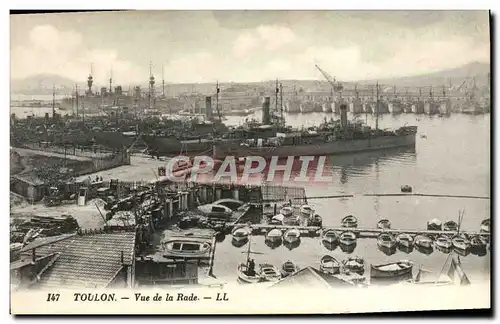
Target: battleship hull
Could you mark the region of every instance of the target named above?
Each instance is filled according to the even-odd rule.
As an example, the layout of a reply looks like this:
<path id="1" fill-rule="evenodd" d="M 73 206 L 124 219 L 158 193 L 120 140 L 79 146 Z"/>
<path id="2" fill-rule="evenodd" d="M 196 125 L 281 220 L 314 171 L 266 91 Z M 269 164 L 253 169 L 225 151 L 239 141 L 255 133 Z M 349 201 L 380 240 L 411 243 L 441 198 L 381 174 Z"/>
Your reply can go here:
<path id="1" fill-rule="evenodd" d="M 396 136 L 385 136 L 368 139 L 352 140 L 340 140 L 314 145 L 292 145 L 273 147 L 245 147 L 241 146 L 237 143 L 217 143 L 213 145 L 213 153 L 216 158 L 223 158 L 229 155 L 242 156 L 256 156 L 269 157 L 276 156 L 280 157 L 297 156 L 314 156 L 331 155 L 353 153 L 367 151 L 383 150 L 388 149 L 402 147 L 408 147 L 415 146 L 416 132 L 411 134 Z"/>

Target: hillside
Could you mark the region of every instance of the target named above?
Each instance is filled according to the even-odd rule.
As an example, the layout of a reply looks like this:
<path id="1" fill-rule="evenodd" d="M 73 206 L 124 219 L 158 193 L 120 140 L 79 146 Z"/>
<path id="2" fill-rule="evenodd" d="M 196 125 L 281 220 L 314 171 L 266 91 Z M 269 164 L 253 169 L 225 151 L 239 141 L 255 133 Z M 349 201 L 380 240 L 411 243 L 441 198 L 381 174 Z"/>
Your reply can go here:
<path id="1" fill-rule="evenodd" d="M 487 84 L 490 70 L 490 64 L 475 62 L 457 68 L 431 73 L 405 77 L 386 79 L 357 81 L 358 84 L 373 84 L 378 81 L 381 84 L 394 84 L 400 87 L 411 87 L 440 86 L 452 84 L 457 85 L 461 83 L 466 78 L 475 76 L 478 87 Z M 51 94 L 53 85 L 55 84 L 57 92 L 67 94 L 71 93 L 76 81 L 56 75 L 50 75 L 46 74 L 33 76 L 22 80 L 11 80 L 11 93 L 32 95 L 35 94 Z M 243 83 L 221 83 L 220 87 L 222 91 L 232 91 L 243 92 L 248 91 L 264 93 L 268 95 L 274 93 L 275 80 Z M 208 95 L 215 94 L 216 83 L 171 84 L 166 82 L 165 87 L 167 96 L 189 92 L 195 92 Z M 328 83 L 318 74 L 318 79 L 314 80 L 280 80 L 287 92 L 294 88 L 298 90 L 301 88 L 311 90 L 320 89 L 329 91 L 330 87 Z M 157 83 L 156 92 L 158 95 L 162 92 L 161 81 Z M 344 85 L 347 88 L 352 88 L 355 82 L 350 82 Z M 123 90 L 135 85 L 122 84 Z M 85 82 L 78 82 L 80 87 L 85 88 Z M 140 88 L 147 89 L 147 84 L 143 84 Z"/>

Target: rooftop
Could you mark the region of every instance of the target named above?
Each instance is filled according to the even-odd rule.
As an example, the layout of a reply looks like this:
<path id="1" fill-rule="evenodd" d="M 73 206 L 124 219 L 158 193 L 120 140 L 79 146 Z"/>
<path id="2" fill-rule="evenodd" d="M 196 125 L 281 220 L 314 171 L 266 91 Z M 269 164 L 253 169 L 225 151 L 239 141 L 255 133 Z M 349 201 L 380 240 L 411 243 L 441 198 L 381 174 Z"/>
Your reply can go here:
<path id="1" fill-rule="evenodd" d="M 123 265 L 130 265 L 134 257 L 135 239 L 135 232 L 126 232 L 122 233 L 105 233 L 85 235 L 77 235 L 67 236 L 38 247 L 35 250 L 37 257 L 50 255 L 58 252 L 62 254 L 50 268 L 46 270 L 39 282 L 38 288 L 104 288 L 115 276 L 119 272 Z M 32 252 L 24 248 L 23 256 L 30 257 Z M 120 257 L 123 251 L 123 264 Z"/>

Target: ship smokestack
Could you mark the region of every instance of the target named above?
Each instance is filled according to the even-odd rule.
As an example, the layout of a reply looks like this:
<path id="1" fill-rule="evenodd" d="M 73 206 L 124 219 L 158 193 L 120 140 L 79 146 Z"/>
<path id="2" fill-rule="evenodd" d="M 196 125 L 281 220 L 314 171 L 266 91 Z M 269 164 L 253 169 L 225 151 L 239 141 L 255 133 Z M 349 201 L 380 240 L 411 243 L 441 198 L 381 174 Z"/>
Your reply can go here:
<path id="1" fill-rule="evenodd" d="M 213 119 L 212 118 L 212 100 L 211 96 L 207 96 L 206 98 L 205 109 L 206 118 L 209 120 Z"/>
<path id="2" fill-rule="evenodd" d="M 340 113 L 341 121 L 341 125 L 344 130 L 347 128 L 347 106 L 345 104 L 341 104 L 340 107 Z"/>
<path id="3" fill-rule="evenodd" d="M 270 97 L 265 97 L 264 99 L 262 113 L 262 123 L 265 125 L 269 125 L 270 123 Z"/>

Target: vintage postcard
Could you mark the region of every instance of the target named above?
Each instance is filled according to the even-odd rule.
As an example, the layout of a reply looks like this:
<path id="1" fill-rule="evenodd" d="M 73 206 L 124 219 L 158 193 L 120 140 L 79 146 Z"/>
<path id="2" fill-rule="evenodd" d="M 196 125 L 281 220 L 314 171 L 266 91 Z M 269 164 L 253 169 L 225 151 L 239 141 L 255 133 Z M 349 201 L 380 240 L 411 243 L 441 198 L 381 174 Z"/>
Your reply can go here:
<path id="1" fill-rule="evenodd" d="M 490 12 L 483 11 L 165 11 L 142 11 L 17 14 L 10 15 L 10 282 L 11 314 L 330 314 L 491 308 L 490 147 L 491 117 Z"/>

